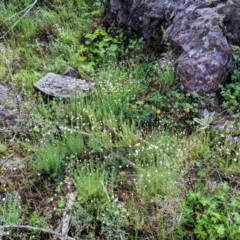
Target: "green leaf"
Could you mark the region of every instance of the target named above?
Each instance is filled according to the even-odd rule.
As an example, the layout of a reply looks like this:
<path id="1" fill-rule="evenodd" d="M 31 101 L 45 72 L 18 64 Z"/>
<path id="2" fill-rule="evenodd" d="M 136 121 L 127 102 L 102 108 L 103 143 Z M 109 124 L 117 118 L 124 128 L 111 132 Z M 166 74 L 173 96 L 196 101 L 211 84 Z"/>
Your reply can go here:
<path id="1" fill-rule="evenodd" d="M 203 113 L 203 115 L 205 119 L 209 117 L 209 113 L 207 109 L 205 109 Z"/>
<path id="2" fill-rule="evenodd" d="M 202 124 L 202 120 L 198 118 L 193 118 L 193 120 L 197 123 Z"/>
<path id="3" fill-rule="evenodd" d="M 215 227 L 217 232 L 220 236 L 223 236 L 225 232 L 225 228 L 223 224 L 221 224 Z"/>
<path id="4" fill-rule="evenodd" d="M 206 198 L 202 198 L 200 201 L 200 202 L 203 206 L 207 206 L 208 204 L 208 207 L 211 203 L 211 200 Z"/>
<path id="5" fill-rule="evenodd" d="M 1 143 L 0 144 L 0 153 L 4 153 L 7 149 L 7 147 Z"/>
<path id="6" fill-rule="evenodd" d="M 194 231 L 197 235 L 199 239 L 204 239 L 202 240 L 207 239 L 208 234 L 207 233 L 203 228 L 203 226 L 199 224 L 198 224 L 194 230 Z"/>

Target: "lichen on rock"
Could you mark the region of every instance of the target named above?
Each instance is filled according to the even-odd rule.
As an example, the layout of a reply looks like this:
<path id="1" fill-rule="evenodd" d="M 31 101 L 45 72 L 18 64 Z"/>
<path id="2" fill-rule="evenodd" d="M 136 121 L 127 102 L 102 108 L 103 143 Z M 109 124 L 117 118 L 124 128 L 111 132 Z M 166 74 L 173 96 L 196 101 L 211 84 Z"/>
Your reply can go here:
<path id="1" fill-rule="evenodd" d="M 218 91 L 219 85 L 224 83 L 228 80 L 232 70 L 232 52 L 229 43 L 240 44 L 240 29 L 239 31 L 240 13 L 235 9 L 240 9 L 240 1 L 228 0 L 223 1 L 217 0 L 208 1 L 200 0 L 166 0 L 162 1 L 154 0 L 137 0 L 133 1 L 115 0 L 107 0 L 105 7 L 105 11 L 106 19 L 116 19 L 120 25 L 130 25 L 132 29 L 138 32 L 148 41 L 152 38 L 161 39 L 162 35 L 161 27 L 163 27 L 168 36 L 172 50 L 177 57 L 175 64 L 175 72 L 179 79 L 179 86 L 182 91 L 193 93 L 197 93 L 201 95 L 211 92 Z"/>

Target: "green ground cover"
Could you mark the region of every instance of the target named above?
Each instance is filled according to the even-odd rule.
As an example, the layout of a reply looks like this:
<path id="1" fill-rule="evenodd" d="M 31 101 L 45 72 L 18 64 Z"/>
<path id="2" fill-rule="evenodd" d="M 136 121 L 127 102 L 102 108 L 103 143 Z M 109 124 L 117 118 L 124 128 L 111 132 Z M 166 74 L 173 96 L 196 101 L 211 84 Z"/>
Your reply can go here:
<path id="1" fill-rule="evenodd" d="M 14 126 L 6 126 L 0 122 L 0 158 L 6 162 L 13 156 L 19 158 L 25 164 L 25 168 L 8 170 L 0 166 L 0 235 L 3 239 L 69 239 L 78 239 L 240 239 L 240 193 L 239 189 L 240 173 L 240 126 L 237 121 L 240 111 L 238 59 L 234 53 L 237 47 L 233 47 L 233 58 L 235 65 L 231 83 L 221 86 L 220 95 L 210 94 L 203 97 L 180 92 L 177 86 L 173 63 L 159 60 L 159 55 L 164 51 L 171 55 L 167 39 L 163 47 L 145 41 L 139 36 L 131 34 L 129 29 L 120 29 L 113 24 L 107 27 L 103 22 L 103 3 L 99 1 L 83 1 L 41 0 L 0 42 L 0 83 L 9 85 L 23 97 L 17 108 L 17 119 Z M 83 77 L 95 83 L 90 96 L 86 97 L 73 95 L 68 102 L 60 99 L 46 100 L 34 92 L 33 83 L 49 72 L 62 73 L 68 65 L 78 70 Z M 10 29 L 21 15 L 10 17 L 30 5 L 31 1 L 13 1 L 0 2 L 0 36 Z M 223 130 L 217 130 L 211 127 L 215 121 L 226 115 L 233 119 L 233 123 Z M 66 215 L 70 217 L 67 227 L 67 235 L 63 238 L 62 227 L 67 220 Z M 11 106 L 11 102 L 1 102 L 7 107 Z"/>

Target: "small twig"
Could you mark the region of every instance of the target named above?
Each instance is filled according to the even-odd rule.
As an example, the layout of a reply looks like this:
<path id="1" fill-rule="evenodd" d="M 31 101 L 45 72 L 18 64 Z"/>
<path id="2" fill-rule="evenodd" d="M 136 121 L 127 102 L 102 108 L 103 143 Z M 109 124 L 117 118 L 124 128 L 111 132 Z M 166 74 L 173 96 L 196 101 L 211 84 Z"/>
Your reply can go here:
<path id="1" fill-rule="evenodd" d="M 68 194 L 67 208 L 63 214 L 63 218 L 62 231 L 62 235 L 61 240 L 65 240 L 68 234 L 69 230 L 69 225 L 71 217 L 69 212 L 72 210 L 73 204 L 77 195 L 76 191 Z"/>
<path id="2" fill-rule="evenodd" d="M 59 130 L 65 131 L 78 133 L 84 135 L 84 136 L 88 136 L 88 137 L 92 136 L 92 135 L 86 132 L 80 130 L 68 128 L 69 127 L 64 127 L 60 125 L 58 125 L 55 127 Z"/>
<path id="3" fill-rule="evenodd" d="M 16 152 L 12 154 L 9 156 L 8 157 L 0 166 L 0 169 L 9 159 L 10 161 L 10 158 L 14 156 L 17 152 L 16 150 Z"/>
<path id="4" fill-rule="evenodd" d="M 27 225 L 2 225 L 4 226 L 0 226 L 0 229 L 9 229 L 7 228 L 15 229 L 19 229 L 34 230 L 39 231 L 53 235 L 54 235 L 59 238 L 62 238 L 63 236 L 64 235 L 60 234 L 57 232 L 50 230 L 49 230 L 42 228 L 35 227 Z M 66 236 L 64 239 L 67 240 L 75 240 L 74 238 Z"/>
<path id="5" fill-rule="evenodd" d="M 141 138 L 139 138 L 139 140 L 146 144 L 151 146 L 155 148 L 157 148 L 159 147 L 155 145 L 151 143 L 150 143 L 145 140 Z"/>
<path id="6" fill-rule="evenodd" d="M 26 16 L 29 11 L 34 7 L 37 2 L 37 0 L 34 1 L 34 2 L 23 10 L 17 13 L 6 19 L 5 20 L 4 22 L 8 20 L 9 20 L 15 16 L 24 12 L 24 14 L 16 21 L 18 22 L 15 22 L 11 28 L 0 37 L 0 40 L 4 38 L 19 22 L 22 18 Z"/>

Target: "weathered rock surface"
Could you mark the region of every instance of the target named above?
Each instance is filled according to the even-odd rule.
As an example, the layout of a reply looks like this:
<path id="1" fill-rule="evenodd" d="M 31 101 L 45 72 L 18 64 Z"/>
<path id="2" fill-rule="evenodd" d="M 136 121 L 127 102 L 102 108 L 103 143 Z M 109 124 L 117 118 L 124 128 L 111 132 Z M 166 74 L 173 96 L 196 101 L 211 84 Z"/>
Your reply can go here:
<path id="1" fill-rule="evenodd" d="M 15 117 L 12 110 L 8 109 L 5 107 L 1 105 L 0 106 L 0 126 L 2 126 L 2 124 L 5 124 L 10 122 L 14 120 Z"/>
<path id="2" fill-rule="evenodd" d="M 81 77 L 81 76 L 75 69 L 71 67 L 67 67 L 63 73 L 62 74 L 62 75 L 67 76 L 78 79 L 82 78 Z"/>
<path id="3" fill-rule="evenodd" d="M 16 113 L 17 107 L 18 107 L 21 100 L 21 99 L 20 95 L 15 92 L 14 90 L 9 87 L 2 85 L 0 85 L 0 128 L 7 127 L 8 127 L 11 125 L 15 125 Z"/>
<path id="4" fill-rule="evenodd" d="M 239 0 L 234 0 L 230 1 L 227 1 L 226 6 L 219 10 L 221 15 L 222 11 L 224 14 L 223 23 L 224 29 L 223 29 L 226 36 L 228 40 L 231 44 L 240 46 L 240 2 Z"/>
<path id="5" fill-rule="evenodd" d="M 5 86 L 0 84 L 0 101 L 6 101 L 7 99 L 8 94 L 9 90 L 9 88 Z"/>
<path id="6" fill-rule="evenodd" d="M 76 94 L 78 95 L 82 93 L 86 95 L 89 95 L 92 88 L 95 84 L 85 80 L 73 78 L 74 77 L 65 76 L 53 73 L 48 73 L 47 75 L 42 78 L 37 82 L 34 85 L 35 89 L 43 94 L 44 96 L 51 97 L 70 98 L 71 94 Z"/>
<path id="7" fill-rule="evenodd" d="M 0 165 L 5 169 L 3 170 L 11 172 L 14 171 L 18 170 L 22 170 L 26 167 L 25 166 L 23 159 L 16 157 L 2 157 L 1 161 L 0 159 Z"/>
<path id="8" fill-rule="evenodd" d="M 240 1 L 235 0 L 165 0 L 161 1 L 157 0 L 134 0 L 130 1 L 120 0 L 107 0 L 105 7 L 106 19 L 116 19 L 121 26 L 129 25 L 136 31 L 142 34 L 147 41 L 153 38 L 158 39 L 161 45 L 162 32 L 160 28 L 164 28 L 169 38 L 173 52 L 177 57 L 175 64 L 175 70 L 179 80 L 180 89 L 187 92 L 203 94 L 218 90 L 218 85 L 227 81 L 232 70 L 232 54 L 229 42 L 233 44 L 240 44 Z"/>

